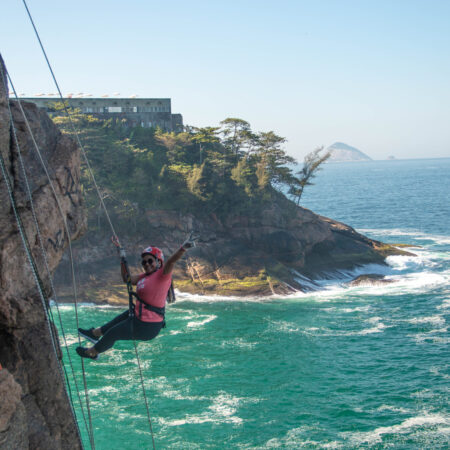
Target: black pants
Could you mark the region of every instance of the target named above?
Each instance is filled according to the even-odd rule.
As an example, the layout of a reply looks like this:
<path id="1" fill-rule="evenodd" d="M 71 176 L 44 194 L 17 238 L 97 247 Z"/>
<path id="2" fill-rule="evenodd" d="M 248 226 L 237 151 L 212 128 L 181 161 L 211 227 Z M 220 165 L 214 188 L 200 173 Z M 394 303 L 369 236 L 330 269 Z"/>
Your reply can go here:
<path id="1" fill-rule="evenodd" d="M 129 311 L 127 310 L 106 324 L 101 327 L 102 335 L 101 339 L 93 347 L 100 353 L 104 352 L 112 347 L 117 340 L 136 340 L 147 341 L 156 337 L 162 328 L 163 322 L 144 322 L 134 317 L 129 317 Z"/>

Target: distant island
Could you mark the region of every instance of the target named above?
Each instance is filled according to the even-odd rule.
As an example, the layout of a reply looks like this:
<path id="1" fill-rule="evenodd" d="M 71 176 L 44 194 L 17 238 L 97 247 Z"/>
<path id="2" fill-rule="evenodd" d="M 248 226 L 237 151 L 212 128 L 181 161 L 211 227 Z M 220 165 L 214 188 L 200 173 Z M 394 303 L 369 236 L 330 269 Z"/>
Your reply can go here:
<path id="1" fill-rule="evenodd" d="M 365 161 L 372 161 L 372 159 L 361 151 L 351 146 L 341 142 L 337 142 L 325 149 L 330 152 L 331 155 L 328 161 L 331 162 L 342 162 Z"/>

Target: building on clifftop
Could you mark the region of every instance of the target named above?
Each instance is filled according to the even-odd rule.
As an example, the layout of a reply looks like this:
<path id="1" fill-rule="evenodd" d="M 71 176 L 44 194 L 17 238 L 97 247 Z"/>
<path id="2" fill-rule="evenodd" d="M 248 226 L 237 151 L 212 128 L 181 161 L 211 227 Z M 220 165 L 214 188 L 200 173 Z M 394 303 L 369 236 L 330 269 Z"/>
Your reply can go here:
<path id="1" fill-rule="evenodd" d="M 91 115 L 103 119 L 108 119 L 112 118 L 126 121 L 131 126 L 154 127 L 159 127 L 165 131 L 170 132 L 183 132 L 183 119 L 181 114 L 171 114 L 171 98 L 104 98 L 68 97 L 63 100 L 67 101 L 70 107 L 79 109 L 81 113 Z M 44 97 L 21 97 L 20 100 L 35 103 L 38 107 L 43 108 L 50 113 L 55 112 L 55 104 L 61 101 L 59 98 Z"/>

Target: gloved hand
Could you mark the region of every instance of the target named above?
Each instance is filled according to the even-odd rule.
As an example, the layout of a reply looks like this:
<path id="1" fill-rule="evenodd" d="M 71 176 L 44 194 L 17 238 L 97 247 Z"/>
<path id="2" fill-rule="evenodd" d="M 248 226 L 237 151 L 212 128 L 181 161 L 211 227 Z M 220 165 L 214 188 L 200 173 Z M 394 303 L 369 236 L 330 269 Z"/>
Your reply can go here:
<path id="1" fill-rule="evenodd" d="M 185 240 L 181 247 L 185 250 L 187 250 L 196 246 L 196 245 L 195 241 L 199 238 L 193 236 L 193 233 L 191 233 L 189 237 Z"/>
<path id="2" fill-rule="evenodd" d="M 117 236 L 112 236 L 111 239 L 112 243 L 116 246 L 117 250 L 122 261 L 125 261 L 126 259 L 126 254 L 124 249 L 121 245 Z"/>

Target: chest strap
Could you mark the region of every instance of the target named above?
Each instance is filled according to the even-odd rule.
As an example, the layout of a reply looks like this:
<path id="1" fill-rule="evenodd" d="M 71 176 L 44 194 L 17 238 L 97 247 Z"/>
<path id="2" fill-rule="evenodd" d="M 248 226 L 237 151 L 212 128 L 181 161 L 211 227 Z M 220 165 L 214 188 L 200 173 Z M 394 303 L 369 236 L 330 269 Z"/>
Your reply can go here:
<path id="1" fill-rule="evenodd" d="M 140 300 L 140 305 L 144 305 L 142 307 L 148 310 L 156 313 L 160 315 L 164 318 L 165 316 L 165 307 L 162 307 L 162 308 L 147 304 L 141 301 Z"/>
<path id="2" fill-rule="evenodd" d="M 150 305 L 144 302 L 137 296 L 136 297 L 139 302 L 139 317 L 142 317 L 142 309 L 144 308 L 148 310 L 156 313 L 161 316 L 164 320 L 165 316 L 165 307 L 160 308 L 152 305 Z"/>

